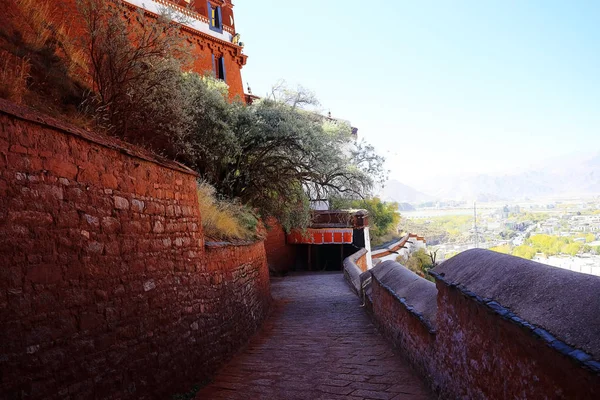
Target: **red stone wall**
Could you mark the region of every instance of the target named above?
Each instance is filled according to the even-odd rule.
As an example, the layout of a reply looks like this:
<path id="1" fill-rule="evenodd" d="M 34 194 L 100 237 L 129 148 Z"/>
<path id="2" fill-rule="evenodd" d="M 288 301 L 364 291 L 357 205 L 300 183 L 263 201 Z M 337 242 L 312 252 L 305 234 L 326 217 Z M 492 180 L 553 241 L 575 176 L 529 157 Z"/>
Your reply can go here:
<path id="1" fill-rule="evenodd" d="M 63 399 L 124 398 L 169 398 L 175 392 L 185 392 L 208 376 L 255 331 L 267 312 L 270 299 L 268 272 L 263 244 L 223 247 L 205 246 L 197 202 L 196 175 L 180 165 L 159 160 L 144 151 L 117 141 L 73 128 L 0 100 L 0 316 L 0 398 Z"/>
<path id="2" fill-rule="evenodd" d="M 497 313 L 456 288 L 437 280 L 437 310 L 434 329 L 429 328 L 418 316 L 420 304 L 400 296 L 373 277 L 368 295 L 368 307 L 381 330 L 402 352 L 429 382 L 440 398 L 449 399 L 463 398 L 468 399 L 600 399 L 600 376 L 558 351 L 536 336 L 530 330 L 503 318 Z"/>
<path id="3" fill-rule="evenodd" d="M 427 327 L 412 313 L 389 291 L 382 287 L 378 280 L 372 279 L 371 290 L 368 307 L 375 316 L 379 327 L 387 338 L 397 346 L 403 349 L 405 355 L 422 375 L 432 383 L 434 381 L 429 375 L 434 366 L 435 350 L 435 334 L 429 331 Z"/>
<path id="4" fill-rule="evenodd" d="M 436 371 L 443 397 L 450 398 L 525 399 L 543 398 L 552 399 L 600 399 L 600 376 L 585 369 L 515 324 L 501 318 L 483 305 L 474 301 L 455 288 L 451 288 L 442 283 L 438 283 L 438 328 L 436 348 L 437 362 Z"/>
<path id="5" fill-rule="evenodd" d="M 296 246 L 287 244 L 286 238 L 286 234 L 282 226 L 275 219 L 271 218 L 267 222 L 267 236 L 264 243 L 268 262 L 270 270 L 276 273 L 285 273 L 292 269 L 294 265 L 296 254 Z"/>

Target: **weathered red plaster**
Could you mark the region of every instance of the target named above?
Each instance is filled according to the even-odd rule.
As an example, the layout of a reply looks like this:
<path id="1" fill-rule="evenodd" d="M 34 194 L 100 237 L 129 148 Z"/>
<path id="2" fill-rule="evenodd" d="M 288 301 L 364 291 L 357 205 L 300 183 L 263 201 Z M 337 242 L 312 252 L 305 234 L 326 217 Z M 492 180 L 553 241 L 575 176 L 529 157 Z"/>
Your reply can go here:
<path id="1" fill-rule="evenodd" d="M 296 248 L 294 245 L 287 244 L 286 238 L 286 234 L 282 226 L 273 218 L 267 219 L 267 235 L 265 241 L 265 247 L 268 264 L 270 270 L 276 273 L 283 273 L 288 272 L 295 262 Z"/>
<path id="2" fill-rule="evenodd" d="M 190 69 L 200 74 L 214 73 L 213 56 L 223 57 L 226 74 L 226 82 L 229 87 L 229 96 L 231 100 L 238 98 L 242 101 L 246 99 L 241 71 L 247 60 L 247 55 L 243 53 L 243 48 L 238 45 L 182 25 L 181 36 L 189 47 L 190 52 L 193 59 L 191 65 L 185 66 L 186 70 Z M 74 40 L 81 41 L 85 36 L 84 22 L 78 9 L 76 0 L 56 0 L 47 2 L 51 5 L 51 17 L 57 24 L 67 26 L 67 32 Z M 224 31 L 235 34 L 235 24 L 230 23 L 233 16 L 233 5 L 229 2 L 221 2 Z M 11 1 L 0 2 L 0 21 L 6 18 L 10 21 L 18 13 Z M 194 18 L 207 18 L 208 14 L 206 0 L 193 1 L 194 8 L 189 11 L 199 14 Z M 185 1 L 164 1 L 165 5 L 170 3 L 175 5 L 188 6 Z M 151 12 L 145 12 L 149 18 L 156 17 Z M 123 1 L 130 6 L 133 11 L 137 8 L 126 1 Z M 136 18 L 129 18 L 130 23 Z"/>
<path id="3" fill-rule="evenodd" d="M 367 271 L 367 259 L 368 253 L 366 253 L 362 255 L 356 260 L 356 264 L 360 269 L 363 272 Z"/>

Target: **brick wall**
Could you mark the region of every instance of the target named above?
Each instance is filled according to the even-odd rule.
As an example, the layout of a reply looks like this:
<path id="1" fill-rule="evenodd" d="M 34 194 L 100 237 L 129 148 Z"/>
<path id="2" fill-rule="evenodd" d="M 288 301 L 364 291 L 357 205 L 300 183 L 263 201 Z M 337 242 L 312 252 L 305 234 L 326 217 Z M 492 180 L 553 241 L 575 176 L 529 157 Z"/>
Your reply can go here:
<path id="1" fill-rule="evenodd" d="M 132 146 L 68 126 L 0 100 L 0 308 L 0 398 L 63 399 L 100 398 L 169 398 L 174 392 L 184 392 L 207 377 L 255 331 L 267 312 L 270 299 L 268 273 L 263 243 L 244 246 L 205 246 L 198 207 L 195 174 L 181 165 L 163 160 Z"/>
<path id="2" fill-rule="evenodd" d="M 369 282 L 358 295 L 367 299 L 367 308 L 382 331 L 402 352 L 428 381 L 440 398 L 490 399 L 535 398 L 570 399 L 595 399 L 600 397 L 600 304 L 597 300 L 600 282 L 597 277 L 559 269 L 517 258 L 483 250 L 469 250 L 434 268 L 436 284 L 431 283 L 392 261 L 383 262 L 359 277 L 364 282 Z"/>

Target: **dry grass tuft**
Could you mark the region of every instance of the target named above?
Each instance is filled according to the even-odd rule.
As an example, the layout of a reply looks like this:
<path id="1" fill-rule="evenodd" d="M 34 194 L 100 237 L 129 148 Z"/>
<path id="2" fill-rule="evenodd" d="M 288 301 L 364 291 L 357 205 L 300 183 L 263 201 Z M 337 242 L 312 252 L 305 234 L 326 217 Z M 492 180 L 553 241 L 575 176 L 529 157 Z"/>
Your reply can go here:
<path id="1" fill-rule="evenodd" d="M 0 97 L 10 100 L 17 103 L 22 103 L 24 97 L 27 92 L 27 81 L 29 77 L 30 69 L 30 64 L 28 58 L 20 58 L 13 55 L 6 51 L 0 51 Z"/>
<path id="2" fill-rule="evenodd" d="M 89 70 L 89 58 L 87 55 L 87 51 L 74 37 L 70 32 L 70 29 L 63 24 L 56 29 L 56 36 L 61 48 L 64 53 L 64 59 L 68 71 L 68 75 L 74 79 L 81 82 L 87 82 L 90 73 Z"/>
<path id="3" fill-rule="evenodd" d="M 31 50 L 39 52 L 48 47 L 57 46 L 64 54 L 59 54 L 64 61 L 70 77 L 83 81 L 87 78 L 88 72 L 88 60 L 86 54 L 86 49 L 82 47 L 80 41 L 70 34 L 70 28 L 63 23 L 59 25 L 53 15 L 59 12 L 57 8 L 52 6 L 52 2 L 36 0 L 14 0 L 22 18 L 21 33 L 23 36 L 23 40 Z"/>
<path id="4" fill-rule="evenodd" d="M 52 15 L 53 11 L 49 2 L 34 0 L 16 0 L 16 4 L 25 18 L 24 22 L 26 23 L 28 29 L 23 32 L 25 41 L 34 49 L 39 51 L 45 47 L 49 39 L 51 39 L 53 35 L 53 30 L 51 24 L 48 22 L 52 20 Z"/>
<path id="5" fill-rule="evenodd" d="M 251 240 L 256 239 L 256 226 L 258 221 L 246 207 L 238 204 L 226 201 L 221 201 L 216 198 L 215 188 L 204 182 L 198 185 L 198 193 L 203 230 L 206 236 L 214 239 L 227 240 Z"/>

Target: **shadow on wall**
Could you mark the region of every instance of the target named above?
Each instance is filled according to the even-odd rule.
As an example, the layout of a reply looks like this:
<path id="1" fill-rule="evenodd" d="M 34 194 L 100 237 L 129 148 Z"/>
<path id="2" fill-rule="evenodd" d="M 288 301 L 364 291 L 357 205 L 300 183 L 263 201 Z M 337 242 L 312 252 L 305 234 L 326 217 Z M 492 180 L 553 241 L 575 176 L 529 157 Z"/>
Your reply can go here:
<path id="1" fill-rule="evenodd" d="M 600 302 L 597 297 L 600 292 L 600 277 L 577 273 L 490 251 L 474 249 L 464 252 L 441 264 L 432 271 L 437 283 L 429 282 L 393 261 L 385 261 L 361 275 L 353 257 L 345 259 L 345 274 L 354 290 L 366 300 L 367 306 L 381 330 L 399 347 L 442 398 L 473 398 L 502 399 L 515 398 L 600 399 Z"/>
<path id="2" fill-rule="evenodd" d="M 207 378 L 255 332 L 268 312 L 270 301 L 269 278 L 263 242 L 240 246 L 205 244 L 198 203 L 196 173 L 178 164 L 160 159 L 144 150 L 104 136 L 78 129 L 0 99 L 0 398 L 56 399 L 61 398 L 117 398 L 124 399 L 157 398 L 166 399 Z"/>

